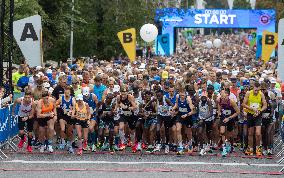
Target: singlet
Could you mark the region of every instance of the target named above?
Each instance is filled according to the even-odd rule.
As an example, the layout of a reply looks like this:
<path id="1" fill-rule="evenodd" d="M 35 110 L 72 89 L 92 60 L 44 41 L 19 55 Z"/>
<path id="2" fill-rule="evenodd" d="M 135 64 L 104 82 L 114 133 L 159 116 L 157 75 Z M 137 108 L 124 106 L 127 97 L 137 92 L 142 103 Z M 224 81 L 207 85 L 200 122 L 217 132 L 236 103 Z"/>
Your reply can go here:
<path id="1" fill-rule="evenodd" d="M 96 104 L 94 100 L 93 99 L 93 95 L 95 94 L 90 94 L 89 98 L 84 97 L 83 99 L 85 103 L 86 102 L 89 106 L 90 110 L 90 114 L 93 115 L 93 114 L 96 110 Z"/>
<path id="2" fill-rule="evenodd" d="M 87 120 L 88 120 L 87 115 L 87 108 L 85 103 L 84 102 L 83 107 L 81 110 L 79 107 L 77 103 L 76 102 L 76 107 L 75 105 L 77 118 L 79 120 L 84 120 L 82 121 Z"/>
<path id="3" fill-rule="evenodd" d="M 77 90 L 74 90 L 74 94 L 76 98 L 77 96 L 77 95 L 82 93 L 81 85 L 80 87 L 79 85 Z"/>
<path id="4" fill-rule="evenodd" d="M 248 98 L 248 103 L 249 107 L 260 110 L 262 106 L 262 100 L 261 94 L 260 90 L 256 96 L 255 97 L 253 90 L 251 90 Z M 248 110 L 249 113 L 254 114 L 254 111 Z"/>
<path id="5" fill-rule="evenodd" d="M 153 101 L 149 101 L 151 102 L 149 103 L 145 101 L 143 102 L 147 104 L 148 105 L 144 107 L 146 108 L 144 108 L 146 112 L 150 113 L 148 114 L 153 114 L 155 111 L 155 109 L 153 105 Z M 149 119 L 150 118 L 154 118 L 154 116 L 150 115 Z"/>
<path id="6" fill-rule="evenodd" d="M 230 87 L 230 93 L 234 94 L 237 98 L 238 96 L 238 94 L 240 90 L 241 89 L 237 88 Z"/>
<path id="7" fill-rule="evenodd" d="M 19 114 L 18 112 L 19 117 L 27 117 L 29 116 L 31 111 L 32 111 L 32 101 L 33 101 L 31 98 L 31 103 L 29 105 L 25 106 L 23 102 L 23 96 L 21 99 L 21 103 L 19 109 Z"/>
<path id="8" fill-rule="evenodd" d="M 55 105 L 51 102 L 50 101 L 48 106 L 45 106 L 43 100 L 41 103 L 41 108 L 42 106 L 41 111 L 42 109 L 41 114 L 47 114 L 53 112 L 54 106 Z"/>
<path id="9" fill-rule="evenodd" d="M 69 101 L 67 101 L 66 102 L 65 97 L 63 94 L 61 103 L 60 108 L 64 109 L 63 110 L 64 114 L 68 114 L 71 109 L 71 108 L 73 105 L 72 101 L 72 97 L 71 95 Z"/>
<path id="10" fill-rule="evenodd" d="M 106 113 L 110 114 L 110 112 L 111 112 L 113 107 L 112 103 L 109 105 L 108 105 L 105 103 L 103 103 L 101 107 L 101 111 L 104 113 Z M 114 118 L 113 117 L 115 116 L 109 116 L 111 117 L 102 117 L 102 120 L 105 122 L 109 122 L 114 120 Z"/>
<path id="11" fill-rule="evenodd" d="M 162 102 L 160 103 L 158 99 L 157 103 L 158 109 L 158 114 L 161 116 L 170 116 L 170 112 L 169 112 L 172 106 L 168 105 L 168 103 L 166 101 L 166 96 L 163 96 Z"/>
<path id="12" fill-rule="evenodd" d="M 267 108 L 264 112 L 263 110 L 262 116 L 263 118 L 267 118 L 271 113 L 272 111 L 272 101 L 269 97 L 269 99 L 266 99 L 267 103 Z"/>
<path id="13" fill-rule="evenodd" d="M 188 114 L 190 112 L 191 112 L 190 106 L 189 105 L 187 101 L 187 95 L 184 100 L 185 101 L 181 101 L 179 96 L 178 101 L 178 110 L 181 115 Z"/>
<path id="14" fill-rule="evenodd" d="M 131 107 L 131 103 L 128 98 L 128 94 L 127 97 L 125 100 L 122 100 L 121 95 L 120 98 L 121 103 L 128 107 L 128 108 L 125 109 L 121 108 L 121 111 L 122 115 L 127 116 L 131 116 L 133 114 L 132 111 L 129 110 L 129 107 Z"/>
<path id="15" fill-rule="evenodd" d="M 231 104 L 230 99 L 224 100 L 223 101 L 220 97 L 221 114 L 221 118 L 223 119 L 229 117 L 235 113 L 235 111 Z"/>
<path id="16" fill-rule="evenodd" d="M 173 104 L 177 103 L 176 102 L 176 94 L 174 94 L 174 95 L 171 99 L 169 94 L 167 94 L 167 95 L 165 95 L 171 102 Z"/>
<path id="17" fill-rule="evenodd" d="M 209 108 L 208 101 L 206 101 L 206 102 L 203 106 L 202 101 L 201 102 L 200 100 L 198 109 L 199 113 L 198 111 L 199 115 L 199 119 L 201 120 L 210 121 L 212 120 L 212 117 L 208 117 L 211 116 L 211 114 Z"/>

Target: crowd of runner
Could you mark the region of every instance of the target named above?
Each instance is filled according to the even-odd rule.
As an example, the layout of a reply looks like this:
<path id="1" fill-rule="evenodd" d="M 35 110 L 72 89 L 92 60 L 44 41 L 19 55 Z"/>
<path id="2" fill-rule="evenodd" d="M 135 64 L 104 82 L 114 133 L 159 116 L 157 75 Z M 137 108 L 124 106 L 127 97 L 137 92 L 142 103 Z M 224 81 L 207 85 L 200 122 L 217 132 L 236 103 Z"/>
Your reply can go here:
<path id="1" fill-rule="evenodd" d="M 122 57 L 107 61 L 101 61 L 89 60 L 82 66 L 78 63 L 69 60 L 56 68 L 48 64 L 44 67 L 30 68 L 23 63 L 13 75 L 15 105 L 13 111 L 19 106 L 18 119 L 20 141 L 17 147 L 22 148 L 27 141 L 27 151 L 31 152 L 37 148 L 42 152 L 54 152 L 55 147 L 62 150 L 81 155 L 85 151 L 108 151 L 112 153 L 119 151 L 123 151 L 129 146 L 134 153 L 144 150 L 148 153 L 163 152 L 167 154 L 173 152 L 180 154 L 198 152 L 201 156 L 218 149 L 224 157 L 238 149 L 242 150 L 246 155 L 273 155 L 273 135 L 279 131 L 282 119 L 282 92 L 284 88 L 282 81 L 278 79 L 276 70 L 277 62 L 275 58 L 264 64 L 262 60 L 255 60 L 254 49 L 247 48 L 238 35 L 223 35 L 219 37 L 225 42 L 220 49 L 213 48 L 209 49 L 204 46 L 204 41 L 215 36 L 196 36 L 192 47 L 181 47 L 178 53 L 170 57 L 154 57 L 150 59 L 139 57 L 132 64 Z M 28 82 L 19 82 L 23 76 L 29 77 Z"/>

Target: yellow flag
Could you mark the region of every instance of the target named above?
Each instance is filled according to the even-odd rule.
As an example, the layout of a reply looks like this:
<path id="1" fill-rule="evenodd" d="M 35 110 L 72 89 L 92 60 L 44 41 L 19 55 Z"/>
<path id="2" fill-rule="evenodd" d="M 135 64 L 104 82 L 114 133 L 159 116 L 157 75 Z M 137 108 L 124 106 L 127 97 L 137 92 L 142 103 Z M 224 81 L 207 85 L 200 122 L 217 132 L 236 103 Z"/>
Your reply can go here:
<path id="1" fill-rule="evenodd" d="M 277 45 L 278 43 L 278 37 L 277 33 L 275 33 L 267 31 L 263 31 L 262 44 L 262 59 L 263 59 L 265 63 L 269 60 L 273 51 Z"/>
<path id="2" fill-rule="evenodd" d="M 136 57 L 136 32 L 135 28 L 132 28 L 128 29 L 120 32 L 119 31 L 117 35 L 121 43 L 131 62 L 135 61 Z"/>

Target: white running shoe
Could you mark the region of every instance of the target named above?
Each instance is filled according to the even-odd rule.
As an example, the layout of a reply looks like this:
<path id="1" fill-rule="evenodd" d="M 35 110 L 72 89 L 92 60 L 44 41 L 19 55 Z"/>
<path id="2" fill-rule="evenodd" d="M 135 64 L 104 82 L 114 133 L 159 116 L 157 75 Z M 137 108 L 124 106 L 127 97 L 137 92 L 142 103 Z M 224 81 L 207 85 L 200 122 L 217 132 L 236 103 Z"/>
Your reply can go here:
<path id="1" fill-rule="evenodd" d="M 142 146 L 140 142 L 138 142 L 137 147 L 137 151 L 142 151 Z"/>
<path id="2" fill-rule="evenodd" d="M 92 144 L 91 152 L 92 150 L 92 152 L 96 152 L 96 145 L 94 144 Z"/>
<path id="3" fill-rule="evenodd" d="M 153 152 L 160 152 L 161 148 L 161 144 L 157 144 L 154 149 Z"/>
<path id="4" fill-rule="evenodd" d="M 48 145 L 48 151 L 51 153 L 53 153 L 54 149 L 53 151 L 52 145 Z"/>
<path id="5" fill-rule="evenodd" d="M 45 145 L 41 145 L 40 148 L 40 153 L 44 153 L 45 149 Z"/>
<path id="6" fill-rule="evenodd" d="M 165 145 L 165 154 L 168 154 L 170 150 L 169 145 Z"/>
<path id="7" fill-rule="evenodd" d="M 203 148 L 202 148 L 199 154 L 200 156 L 204 156 L 206 154 L 206 150 Z"/>

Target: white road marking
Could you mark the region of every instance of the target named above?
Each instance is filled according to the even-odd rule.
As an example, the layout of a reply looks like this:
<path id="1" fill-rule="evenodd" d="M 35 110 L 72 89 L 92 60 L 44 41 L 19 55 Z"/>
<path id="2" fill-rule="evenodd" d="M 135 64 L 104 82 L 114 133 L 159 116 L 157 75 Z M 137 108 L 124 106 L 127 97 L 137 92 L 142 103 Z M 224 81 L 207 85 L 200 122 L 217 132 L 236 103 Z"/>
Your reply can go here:
<path id="1" fill-rule="evenodd" d="M 171 165 L 210 165 L 229 166 L 249 166 L 268 167 L 283 167 L 283 165 L 275 164 L 259 164 L 239 163 L 227 163 L 207 162 L 123 162 L 103 161 L 33 161 L 17 160 L 14 160 L 10 161 L 2 161 L 5 163 L 13 163 L 32 164 L 113 164 L 126 165 L 130 165 L 137 164 L 135 165 L 144 164 L 152 164 Z"/>

